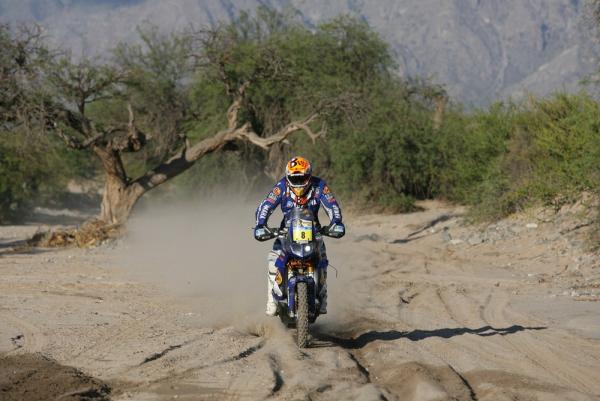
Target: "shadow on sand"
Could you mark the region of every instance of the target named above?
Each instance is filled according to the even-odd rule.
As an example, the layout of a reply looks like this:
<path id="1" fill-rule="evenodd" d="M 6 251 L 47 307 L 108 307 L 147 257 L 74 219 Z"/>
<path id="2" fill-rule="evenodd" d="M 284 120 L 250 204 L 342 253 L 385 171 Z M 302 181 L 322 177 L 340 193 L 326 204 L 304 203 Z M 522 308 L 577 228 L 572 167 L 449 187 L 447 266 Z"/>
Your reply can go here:
<path id="1" fill-rule="evenodd" d="M 314 335 L 316 339 L 329 342 L 348 349 L 359 349 L 374 341 L 394 341 L 402 338 L 406 338 L 412 341 L 418 341 L 433 337 L 442 338 L 446 339 L 466 334 L 472 334 L 484 337 L 498 335 L 504 336 L 523 331 L 538 330 L 543 330 L 548 327 L 526 327 L 518 325 L 514 325 L 506 328 L 496 328 L 489 326 L 485 326 L 477 329 L 465 328 L 447 328 L 432 330 L 415 330 L 408 332 L 402 332 L 394 330 L 386 331 L 370 331 L 362 334 L 355 338 L 348 338 L 338 337 L 321 332 L 317 325 Z"/>
<path id="2" fill-rule="evenodd" d="M 0 237 L 0 257 L 8 255 L 14 255 L 18 254 L 27 255 L 31 255 L 43 253 L 50 252 L 54 249 L 46 248 L 39 248 L 33 247 L 28 245 L 27 240 L 5 240 Z"/>

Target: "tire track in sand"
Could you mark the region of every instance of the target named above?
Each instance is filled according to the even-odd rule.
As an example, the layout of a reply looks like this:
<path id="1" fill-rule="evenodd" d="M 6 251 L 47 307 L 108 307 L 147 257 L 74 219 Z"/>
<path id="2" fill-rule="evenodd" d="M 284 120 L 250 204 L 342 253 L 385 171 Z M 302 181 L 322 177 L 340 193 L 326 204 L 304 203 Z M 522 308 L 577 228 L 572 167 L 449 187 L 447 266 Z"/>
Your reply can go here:
<path id="1" fill-rule="evenodd" d="M 0 320 L 9 324 L 21 331 L 20 335 L 22 335 L 23 342 L 22 346 L 7 353 L 9 354 L 14 353 L 34 353 L 41 352 L 47 343 L 47 340 L 41 330 L 36 326 L 6 310 L 0 310 Z"/>
<path id="2" fill-rule="evenodd" d="M 556 381 L 564 386 L 576 384 L 587 392 L 594 394 L 600 394 L 600 378 L 594 370 L 592 362 L 597 361 L 593 355 L 591 356 L 577 352 L 571 347 L 563 345 L 571 345 L 570 339 L 574 337 L 569 334 L 556 329 L 549 329 L 545 333 L 523 331 L 517 336 L 503 336 L 504 340 L 520 354 L 526 356 L 535 365 Z M 505 324 L 510 320 L 505 316 L 509 310 L 510 299 L 505 292 L 493 291 L 489 302 L 482 312 L 487 324 Z"/>

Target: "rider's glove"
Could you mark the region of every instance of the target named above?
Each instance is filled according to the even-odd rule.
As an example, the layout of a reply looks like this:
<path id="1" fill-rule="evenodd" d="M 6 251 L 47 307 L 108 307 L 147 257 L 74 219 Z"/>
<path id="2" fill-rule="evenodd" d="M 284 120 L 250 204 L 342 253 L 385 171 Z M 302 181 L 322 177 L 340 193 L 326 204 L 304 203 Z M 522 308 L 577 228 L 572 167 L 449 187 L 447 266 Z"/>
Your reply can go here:
<path id="1" fill-rule="evenodd" d="M 264 225 L 257 225 L 254 229 L 254 236 L 256 240 L 261 241 L 268 239 L 270 233 L 269 232 L 265 227 Z"/>
<path id="2" fill-rule="evenodd" d="M 340 223 L 331 223 L 328 228 L 328 233 L 330 237 L 336 238 L 340 238 L 344 236 L 345 234 L 345 227 L 343 223 L 339 222 Z"/>

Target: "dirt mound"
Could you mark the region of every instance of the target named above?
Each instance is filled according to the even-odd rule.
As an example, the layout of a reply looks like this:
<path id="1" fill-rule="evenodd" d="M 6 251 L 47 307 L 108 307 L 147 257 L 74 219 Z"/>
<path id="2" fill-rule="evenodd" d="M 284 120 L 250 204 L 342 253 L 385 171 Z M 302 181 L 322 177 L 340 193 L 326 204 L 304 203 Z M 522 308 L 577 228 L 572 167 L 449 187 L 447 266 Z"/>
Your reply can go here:
<path id="1" fill-rule="evenodd" d="M 74 368 L 61 365 L 53 360 L 38 354 L 27 354 L 15 356 L 0 357 L 0 398 L 4 401 L 45 401 L 49 400 L 74 401 L 108 401 L 111 388 L 106 384 L 94 378 L 88 376 Z"/>

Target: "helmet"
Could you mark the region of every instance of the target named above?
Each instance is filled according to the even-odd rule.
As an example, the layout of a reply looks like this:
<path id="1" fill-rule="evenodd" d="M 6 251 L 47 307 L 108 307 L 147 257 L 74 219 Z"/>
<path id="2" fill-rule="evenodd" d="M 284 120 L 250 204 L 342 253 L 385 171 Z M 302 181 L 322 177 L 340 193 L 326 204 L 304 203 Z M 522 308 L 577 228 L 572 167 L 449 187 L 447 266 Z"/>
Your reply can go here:
<path id="1" fill-rule="evenodd" d="M 299 197 L 304 195 L 309 186 L 311 177 L 312 169 L 309 161 L 302 157 L 298 156 L 293 158 L 287 163 L 286 170 L 286 179 L 291 189 L 295 195 Z"/>

